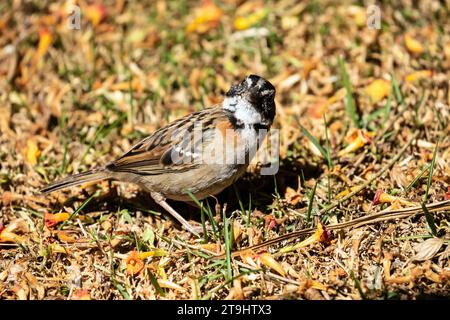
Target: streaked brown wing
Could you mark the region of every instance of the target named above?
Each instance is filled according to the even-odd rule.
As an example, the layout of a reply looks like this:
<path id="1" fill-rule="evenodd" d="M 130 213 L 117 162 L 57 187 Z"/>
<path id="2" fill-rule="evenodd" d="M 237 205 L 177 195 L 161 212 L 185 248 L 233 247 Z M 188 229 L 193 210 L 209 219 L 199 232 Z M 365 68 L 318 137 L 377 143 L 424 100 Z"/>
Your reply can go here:
<path id="1" fill-rule="evenodd" d="M 228 117 L 220 106 L 211 108 L 202 110 L 185 116 L 158 130 L 135 145 L 121 157 L 105 166 L 107 169 L 116 172 L 128 172 L 143 175 L 155 175 L 172 172 L 181 172 L 195 168 L 200 164 L 194 162 L 188 163 L 183 162 L 179 163 L 173 163 L 171 155 L 173 150 L 177 147 L 177 152 L 182 154 L 183 141 L 193 140 L 193 130 L 195 125 L 201 123 L 203 129 L 209 129 L 217 127 L 220 122 L 228 121 Z"/>

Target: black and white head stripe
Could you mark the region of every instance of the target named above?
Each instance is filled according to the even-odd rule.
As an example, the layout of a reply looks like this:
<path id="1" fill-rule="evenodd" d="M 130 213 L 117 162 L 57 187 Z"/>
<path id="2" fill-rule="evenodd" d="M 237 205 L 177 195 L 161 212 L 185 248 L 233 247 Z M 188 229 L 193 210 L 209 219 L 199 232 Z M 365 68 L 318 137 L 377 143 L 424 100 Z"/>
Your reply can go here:
<path id="1" fill-rule="evenodd" d="M 241 95 L 245 93 L 250 93 L 254 96 L 265 97 L 269 97 L 275 94 L 275 89 L 273 85 L 268 81 L 261 77 L 256 75 L 248 75 L 241 83 L 232 86 L 225 96 Z"/>
<path id="2" fill-rule="evenodd" d="M 250 125 L 261 124 L 266 127 L 270 126 L 275 115 L 275 104 L 274 100 L 275 94 L 275 88 L 270 82 L 259 76 L 255 75 L 249 75 L 241 82 L 232 86 L 226 95 L 226 98 L 223 103 L 223 108 L 232 113 L 239 123 Z"/>

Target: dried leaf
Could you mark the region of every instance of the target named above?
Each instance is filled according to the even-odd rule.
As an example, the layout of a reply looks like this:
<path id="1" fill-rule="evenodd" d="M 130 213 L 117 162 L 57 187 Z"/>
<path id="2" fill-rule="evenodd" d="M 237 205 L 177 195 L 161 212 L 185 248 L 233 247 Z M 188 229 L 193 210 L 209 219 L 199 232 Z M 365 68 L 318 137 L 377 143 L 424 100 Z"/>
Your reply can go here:
<path id="1" fill-rule="evenodd" d="M 4 228 L 4 231 L 8 232 L 12 232 L 27 233 L 30 231 L 28 224 L 25 219 L 19 218 L 12 220 L 8 225 L 8 226 Z"/>
<path id="2" fill-rule="evenodd" d="M 413 261 L 423 261 L 428 260 L 432 258 L 437 254 L 444 243 L 442 239 L 435 237 L 428 239 L 414 246 L 416 253 L 413 257 Z"/>
<path id="3" fill-rule="evenodd" d="M 212 252 L 219 253 L 221 252 L 221 246 L 215 243 L 208 243 L 206 244 L 202 244 L 198 246 L 201 248 Z"/>
<path id="4" fill-rule="evenodd" d="M 35 290 L 37 293 L 37 299 L 42 300 L 45 296 L 45 288 L 43 284 L 39 283 L 35 276 L 28 272 L 25 272 L 24 275 L 31 289 Z"/>
<path id="5" fill-rule="evenodd" d="M 292 188 L 288 187 L 287 186 L 285 194 L 285 198 L 288 202 L 290 204 L 294 206 L 298 204 L 302 199 L 302 195 L 297 191 Z"/>
<path id="6" fill-rule="evenodd" d="M 61 253 L 66 254 L 70 252 L 64 247 L 57 243 L 53 243 L 48 246 L 49 250 L 53 253 Z"/>
<path id="7" fill-rule="evenodd" d="M 29 290 L 29 288 L 25 282 L 26 281 L 22 281 L 20 282 L 15 284 L 11 289 L 11 291 L 15 293 L 17 296 L 19 300 L 28 300 Z"/>
<path id="8" fill-rule="evenodd" d="M 225 299 L 226 300 L 241 300 L 245 298 L 244 292 L 243 292 L 240 279 L 239 278 L 233 280 L 233 286 L 230 291 L 228 295 Z"/>
<path id="9" fill-rule="evenodd" d="M 233 241 L 236 242 L 242 234 L 243 233 L 242 226 L 237 220 L 234 220 L 233 225 Z"/>
<path id="10" fill-rule="evenodd" d="M 162 279 L 158 279 L 157 281 L 160 287 L 165 288 L 171 289 L 179 291 L 184 292 L 187 290 L 179 285 L 167 280 Z"/>

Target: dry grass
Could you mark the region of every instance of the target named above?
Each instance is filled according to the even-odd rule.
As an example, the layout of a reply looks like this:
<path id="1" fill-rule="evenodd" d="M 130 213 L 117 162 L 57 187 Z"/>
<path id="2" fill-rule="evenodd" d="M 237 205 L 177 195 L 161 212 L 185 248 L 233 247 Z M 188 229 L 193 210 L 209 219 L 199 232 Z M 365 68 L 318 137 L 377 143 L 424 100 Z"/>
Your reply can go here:
<path id="1" fill-rule="evenodd" d="M 428 220 L 422 211 L 413 216 L 336 230 L 330 244 L 317 243 L 283 253 L 284 242 L 228 258 L 210 259 L 215 254 L 248 247 L 293 231 L 317 226 L 319 219 L 326 226 L 368 216 L 378 211 L 438 202 L 450 197 L 450 27 L 447 21 L 449 8 L 434 0 L 411 6 L 409 0 L 381 6 L 381 30 L 366 28 L 365 7 L 331 1 L 315 1 L 310 4 L 287 0 L 273 2 L 228 0 L 217 3 L 216 19 L 205 25 L 190 25 L 203 6 L 195 1 L 105 1 L 106 17 L 98 6 L 78 0 L 82 13 L 80 30 L 68 30 L 64 4 L 17 0 L 0 3 L 0 224 L 15 235 L 9 242 L 3 230 L 0 245 L 0 299 L 74 299 L 78 298 L 113 299 L 290 299 L 407 299 L 450 296 L 449 209 L 430 210 Z M 146 194 L 131 185 L 105 182 L 41 197 L 37 190 L 57 178 L 100 165 L 118 156 L 139 139 L 180 116 L 220 101 L 230 84 L 250 73 L 261 74 L 277 87 L 277 115 L 275 127 L 281 129 L 280 170 L 276 176 L 258 176 L 255 166 L 233 187 L 210 199 L 205 220 L 213 219 L 219 230 L 198 240 L 184 231 Z M 144 269 L 134 277 L 127 272 L 132 251 L 157 253 L 144 259 Z M 201 223 L 201 211 L 182 203 L 173 203 L 181 213 Z M 62 212 L 72 215 L 71 219 L 52 227 L 43 216 Z M 364 143 L 350 152 L 343 151 L 359 134 Z M 341 201 L 349 193 L 376 176 L 362 191 Z M 398 154 L 399 158 L 382 174 L 378 174 Z M 224 214 L 231 236 L 225 239 Z M 372 200 L 383 191 L 381 205 Z M 366 90 L 375 79 L 385 79 Z M 409 140 L 411 144 L 398 153 Z"/>

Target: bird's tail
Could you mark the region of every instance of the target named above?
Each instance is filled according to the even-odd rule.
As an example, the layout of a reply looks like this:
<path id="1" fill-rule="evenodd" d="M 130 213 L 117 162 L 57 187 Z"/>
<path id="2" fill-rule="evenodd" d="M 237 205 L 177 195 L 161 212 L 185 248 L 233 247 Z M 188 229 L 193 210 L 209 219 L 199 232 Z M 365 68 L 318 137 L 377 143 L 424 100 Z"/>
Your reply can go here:
<path id="1" fill-rule="evenodd" d="M 72 175 L 48 185 L 39 191 L 47 194 L 55 191 L 83 184 L 89 182 L 102 180 L 110 178 L 110 174 L 103 169 L 94 169 L 88 171 L 73 175 Z"/>

